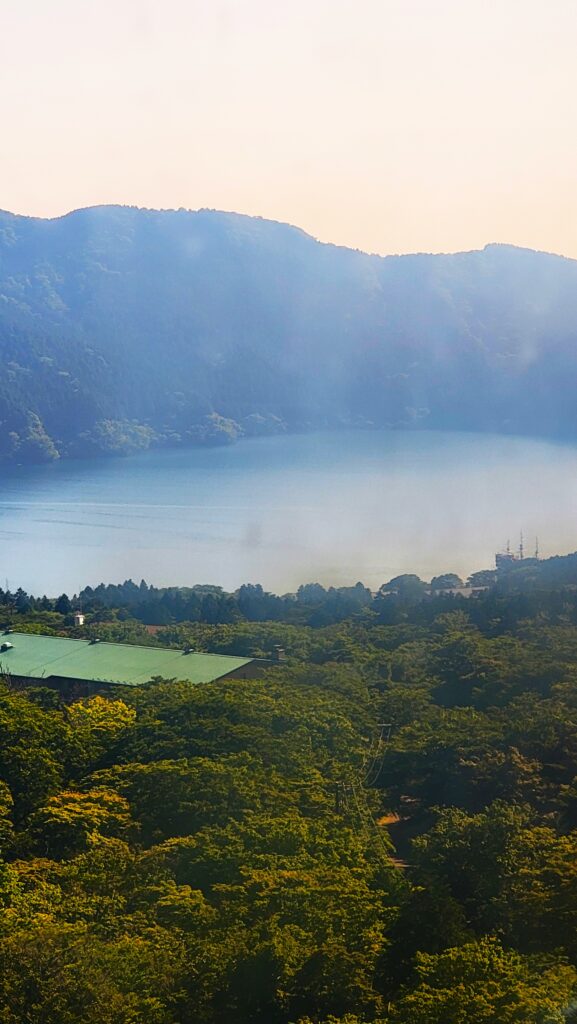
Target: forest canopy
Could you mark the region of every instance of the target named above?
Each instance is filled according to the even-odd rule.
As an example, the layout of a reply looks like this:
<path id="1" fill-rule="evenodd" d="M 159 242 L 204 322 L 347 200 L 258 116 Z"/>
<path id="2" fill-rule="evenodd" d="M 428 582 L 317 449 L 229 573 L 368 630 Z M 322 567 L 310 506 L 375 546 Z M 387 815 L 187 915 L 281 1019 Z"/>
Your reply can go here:
<path id="1" fill-rule="evenodd" d="M 493 588 L 467 600 L 435 594 L 408 603 L 397 581 L 388 618 L 365 595 L 330 621 L 297 621 L 294 604 L 319 610 L 328 593 L 314 584 L 301 589 L 299 601 L 278 607 L 270 618 L 248 618 L 267 611 L 260 592 L 243 595 L 245 616 L 223 623 L 172 621 L 151 636 L 120 602 L 122 588 L 110 589 L 97 629 L 122 638 L 259 655 L 282 644 L 286 661 L 259 680 L 233 680 L 195 686 L 174 680 L 68 702 L 43 686 L 19 690 L 6 676 L 0 694 L 0 1021 L 13 1024 L 224 1024 L 232 1019 L 259 1024 L 557 1024 L 574 1019 L 577 993 L 577 603 L 573 587 Z M 70 599 L 43 609 L 26 595 L 9 607 L 18 628 L 73 634 Z"/>

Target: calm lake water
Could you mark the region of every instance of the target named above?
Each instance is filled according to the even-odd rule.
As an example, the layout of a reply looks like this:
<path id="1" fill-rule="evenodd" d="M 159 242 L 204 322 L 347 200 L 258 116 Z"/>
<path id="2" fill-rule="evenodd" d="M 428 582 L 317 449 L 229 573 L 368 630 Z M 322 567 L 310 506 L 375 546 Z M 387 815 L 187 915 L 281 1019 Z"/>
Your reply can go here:
<path id="1" fill-rule="evenodd" d="M 243 582 L 258 582 L 280 593 L 312 580 L 341 585 L 361 580 L 375 588 L 395 574 L 414 570 L 424 578 L 445 570 L 463 574 L 492 565 L 493 555 L 509 538 L 516 544 L 522 527 L 530 550 L 538 533 L 543 555 L 577 550 L 577 447 L 525 439 L 436 432 L 344 432 L 255 439 L 224 448 L 153 452 L 126 459 L 70 462 L 5 472 L 0 483 L 0 583 L 40 593 L 74 592 L 84 585 L 144 578 L 150 583 L 184 585 L 211 582 L 231 589 Z"/>

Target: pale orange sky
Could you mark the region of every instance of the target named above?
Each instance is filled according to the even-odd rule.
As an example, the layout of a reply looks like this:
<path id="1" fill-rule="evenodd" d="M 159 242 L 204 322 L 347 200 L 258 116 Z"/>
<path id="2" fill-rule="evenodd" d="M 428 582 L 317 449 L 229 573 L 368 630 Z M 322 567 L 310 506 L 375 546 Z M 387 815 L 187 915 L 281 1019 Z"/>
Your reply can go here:
<path id="1" fill-rule="evenodd" d="M 381 253 L 471 249 L 497 240 L 577 256 L 577 0 L 304 0 L 0 0 L 0 208 L 49 217 L 82 206 L 116 202 L 151 207 L 220 208 L 288 221 L 322 239 Z"/>

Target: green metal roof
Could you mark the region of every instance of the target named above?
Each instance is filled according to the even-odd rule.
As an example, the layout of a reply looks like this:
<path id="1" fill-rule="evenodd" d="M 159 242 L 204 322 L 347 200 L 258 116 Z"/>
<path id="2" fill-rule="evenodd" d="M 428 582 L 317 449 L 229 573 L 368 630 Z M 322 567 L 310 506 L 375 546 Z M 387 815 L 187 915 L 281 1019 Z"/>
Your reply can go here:
<path id="1" fill-rule="evenodd" d="M 83 640 L 13 632 L 8 634 L 0 633 L 0 644 L 9 643 L 13 646 L 5 651 L 0 650 L 0 672 L 41 680 L 57 677 L 135 686 L 142 685 L 157 676 L 197 683 L 214 681 L 250 663 L 253 659 L 197 653 L 185 653 L 179 650 Z"/>

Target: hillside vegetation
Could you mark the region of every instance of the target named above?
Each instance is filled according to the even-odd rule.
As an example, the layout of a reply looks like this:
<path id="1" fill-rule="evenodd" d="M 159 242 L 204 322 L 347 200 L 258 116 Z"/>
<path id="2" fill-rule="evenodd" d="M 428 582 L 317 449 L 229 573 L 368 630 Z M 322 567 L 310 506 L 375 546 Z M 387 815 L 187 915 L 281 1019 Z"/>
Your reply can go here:
<path id="1" fill-rule="evenodd" d="M 199 685 L 165 681 L 67 704 L 45 687 L 18 693 L 6 678 L 0 692 L 0 1022 L 8 1024 L 341 1024 L 557 1024 L 577 1019 L 577 595 L 573 586 L 551 586 L 544 572 L 542 587 L 526 579 L 516 590 L 512 578 L 467 601 L 457 596 L 417 593 L 414 577 L 400 578 L 378 605 L 360 602 L 337 621 L 300 624 L 287 604 L 270 619 L 250 621 L 258 606 L 244 604 L 245 618 L 218 624 L 185 621 L 164 627 L 161 642 L 261 654 L 282 643 L 287 660 L 263 679 Z M 91 629 L 126 640 L 145 628 L 130 618 L 131 588 L 127 583 L 93 598 Z M 21 629 L 67 630 L 67 601 L 37 603 L 22 593 L 1 596 L 2 613 Z M 303 595 L 328 614 L 326 595 L 312 586 Z"/>
<path id="2" fill-rule="evenodd" d="M 574 395 L 577 384 L 577 262 L 504 245 L 450 256 L 419 255 L 383 258 L 320 243 L 291 226 L 233 214 L 98 207 L 49 221 L 0 213 L 0 458 L 20 461 L 50 459 L 69 454 L 128 453 L 154 444 L 227 443 L 245 435 L 338 426 L 423 427 L 501 431 L 575 437 L 577 432 Z"/>

